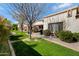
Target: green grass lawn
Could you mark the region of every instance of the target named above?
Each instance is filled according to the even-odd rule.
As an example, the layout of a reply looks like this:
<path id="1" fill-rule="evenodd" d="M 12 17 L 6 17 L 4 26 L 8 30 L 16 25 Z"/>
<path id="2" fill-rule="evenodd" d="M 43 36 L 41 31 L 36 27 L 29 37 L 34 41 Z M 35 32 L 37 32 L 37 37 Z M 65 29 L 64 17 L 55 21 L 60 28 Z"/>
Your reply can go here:
<path id="1" fill-rule="evenodd" d="M 41 56 L 39 55 L 46 56 L 79 56 L 79 52 L 74 51 L 68 48 L 66 48 L 57 44 L 50 42 L 40 38 L 36 38 L 35 37 L 36 41 L 35 40 L 27 41 L 28 40 L 24 41 L 21 40 L 12 44 L 14 49 L 17 56 L 21 55 L 22 56 Z M 28 37 L 27 36 L 27 38 L 28 38 Z M 17 40 L 17 39 L 16 38 L 16 40 Z"/>
<path id="2" fill-rule="evenodd" d="M 16 35 L 11 35 L 10 38 L 11 41 L 20 40 L 21 38 L 21 40 L 25 38 L 28 38 L 28 34 L 24 32 L 16 31 L 12 31 L 16 33 Z"/>

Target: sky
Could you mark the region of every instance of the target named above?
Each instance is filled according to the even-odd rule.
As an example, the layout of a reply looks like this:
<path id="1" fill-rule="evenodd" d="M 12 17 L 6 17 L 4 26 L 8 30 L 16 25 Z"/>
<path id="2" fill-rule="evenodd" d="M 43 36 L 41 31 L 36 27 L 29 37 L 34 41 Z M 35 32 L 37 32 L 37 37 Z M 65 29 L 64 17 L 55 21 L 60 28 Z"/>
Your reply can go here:
<path id="1" fill-rule="evenodd" d="M 45 14 L 42 16 L 47 16 L 47 15 L 55 13 L 66 9 L 74 6 L 78 6 L 79 4 L 79 3 L 48 3 L 47 6 Z M 0 16 L 2 16 L 6 18 L 12 22 L 13 23 L 17 23 L 17 20 L 16 22 L 15 17 L 14 19 L 8 11 L 7 12 L 8 6 L 6 5 L 9 5 L 5 3 L 5 4 L 0 3 Z"/>

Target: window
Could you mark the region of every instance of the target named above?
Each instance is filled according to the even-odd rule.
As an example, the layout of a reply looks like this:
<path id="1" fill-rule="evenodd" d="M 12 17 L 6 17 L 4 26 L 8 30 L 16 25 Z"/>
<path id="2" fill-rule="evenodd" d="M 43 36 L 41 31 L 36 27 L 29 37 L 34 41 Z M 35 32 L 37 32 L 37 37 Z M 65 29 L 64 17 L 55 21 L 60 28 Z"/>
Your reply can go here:
<path id="1" fill-rule="evenodd" d="M 79 14 L 79 6 L 77 9 L 77 14 Z"/>
<path id="2" fill-rule="evenodd" d="M 48 24 L 48 28 L 51 32 L 55 32 L 63 30 L 63 22 L 60 22 L 56 23 L 50 23 Z"/>
<path id="3" fill-rule="evenodd" d="M 79 18 L 79 6 L 76 10 L 76 18 Z"/>
<path id="4" fill-rule="evenodd" d="M 68 17 L 72 17 L 72 10 L 68 10 Z"/>

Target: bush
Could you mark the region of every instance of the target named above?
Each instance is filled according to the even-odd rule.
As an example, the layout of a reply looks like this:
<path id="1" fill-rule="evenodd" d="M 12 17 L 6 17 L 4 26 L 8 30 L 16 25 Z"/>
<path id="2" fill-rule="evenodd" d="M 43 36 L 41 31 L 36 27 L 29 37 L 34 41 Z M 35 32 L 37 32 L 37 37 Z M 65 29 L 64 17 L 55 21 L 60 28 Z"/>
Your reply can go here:
<path id="1" fill-rule="evenodd" d="M 13 30 L 18 30 L 18 25 L 17 24 L 13 24 Z"/>
<path id="2" fill-rule="evenodd" d="M 0 56 L 4 55 L 7 56 L 5 55 L 10 55 L 10 51 L 8 43 L 8 39 L 10 34 L 10 23 L 9 25 L 5 19 L 0 19 L 1 20 L 0 23 Z"/>
<path id="3" fill-rule="evenodd" d="M 73 40 L 73 33 L 72 35 L 71 31 L 62 31 L 58 33 L 58 37 L 62 40 L 68 42 L 72 42 Z"/>
<path id="4" fill-rule="evenodd" d="M 10 33 L 10 29 L 6 26 L 4 24 L 0 23 L 0 42 L 5 41 L 8 39 Z"/>
<path id="5" fill-rule="evenodd" d="M 73 33 L 73 40 L 78 41 L 79 41 L 79 33 Z"/>
<path id="6" fill-rule="evenodd" d="M 4 20 L 0 22 L 0 44 L 3 42 L 7 40 L 10 34 L 10 28 L 7 25 L 9 25 L 7 22 L 5 22 L 5 20 Z M 6 25 L 6 24 L 8 24 Z"/>
<path id="7" fill-rule="evenodd" d="M 44 30 L 43 33 L 45 36 L 50 36 L 51 32 L 50 30 Z"/>

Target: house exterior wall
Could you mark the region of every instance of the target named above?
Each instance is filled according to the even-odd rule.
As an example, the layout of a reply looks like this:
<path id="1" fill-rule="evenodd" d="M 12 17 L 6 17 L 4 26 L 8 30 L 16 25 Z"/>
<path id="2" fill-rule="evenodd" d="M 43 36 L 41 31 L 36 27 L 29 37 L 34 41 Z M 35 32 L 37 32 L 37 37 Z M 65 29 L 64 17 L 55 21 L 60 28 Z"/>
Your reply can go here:
<path id="1" fill-rule="evenodd" d="M 27 24 L 23 24 L 23 31 L 26 32 L 28 31 L 28 25 Z M 18 23 L 18 28 L 21 32 L 22 30 L 21 29 L 21 25 L 22 24 Z"/>
<path id="2" fill-rule="evenodd" d="M 72 32 L 79 32 L 79 18 L 74 17 L 76 16 L 76 9 L 73 9 L 72 12 L 72 17 L 68 17 L 68 12 L 61 13 L 53 16 L 47 17 L 44 18 L 44 26 L 43 30 L 49 29 L 48 28 L 48 24 L 51 23 L 63 22 L 63 30 L 68 30 Z"/>

